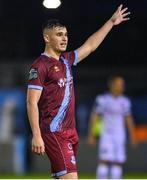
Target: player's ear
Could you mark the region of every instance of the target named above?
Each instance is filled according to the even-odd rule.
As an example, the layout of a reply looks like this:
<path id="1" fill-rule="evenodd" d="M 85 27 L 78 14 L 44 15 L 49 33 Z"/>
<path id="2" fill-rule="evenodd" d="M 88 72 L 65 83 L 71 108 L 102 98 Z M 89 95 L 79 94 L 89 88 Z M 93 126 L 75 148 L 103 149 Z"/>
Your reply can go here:
<path id="1" fill-rule="evenodd" d="M 43 36 L 45 43 L 49 43 L 50 42 L 49 35 L 45 33 L 44 32 Z"/>

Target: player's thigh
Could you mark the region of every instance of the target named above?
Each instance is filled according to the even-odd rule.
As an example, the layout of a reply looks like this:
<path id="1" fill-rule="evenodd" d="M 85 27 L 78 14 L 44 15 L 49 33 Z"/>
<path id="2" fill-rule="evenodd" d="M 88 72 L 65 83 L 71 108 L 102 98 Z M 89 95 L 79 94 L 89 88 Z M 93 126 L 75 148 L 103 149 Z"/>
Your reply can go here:
<path id="1" fill-rule="evenodd" d="M 100 160 L 107 161 L 113 161 L 114 159 L 114 149 L 113 140 L 112 142 L 111 138 L 106 137 L 102 137 L 99 142 L 98 149 L 98 155 Z"/>
<path id="2" fill-rule="evenodd" d="M 115 156 L 116 156 L 115 161 L 119 163 L 124 163 L 126 160 L 126 151 L 125 142 L 121 141 L 123 142 L 119 141 L 115 143 L 116 147 L 115 148 L 115 153 L 116 151 Z"/>
<path id="3" fill-rule="evenodd" d="M 72 146 L 75 156 L 77 156 L 78 147 L 79 139 L 76 129 L 74 129 L 70 132 L 69 130 L 71 136 L 69 136 L 70 142 L 72 145 Z"/>
<path id="4" fill-rule="evenodd" d="M 55 177 L 59 177 L 67 174 L 72 172 L 77 172 L 76 160 L 75 155 L 73 150 L 73 146 L 71 142 L 66 138 L 65 134 L 57 133 L 49 133 L 47 134 L 43 134 L 42 136 L 45 143 L 45 149 L 48 156 L 51 162 L 52 174 Z"/>

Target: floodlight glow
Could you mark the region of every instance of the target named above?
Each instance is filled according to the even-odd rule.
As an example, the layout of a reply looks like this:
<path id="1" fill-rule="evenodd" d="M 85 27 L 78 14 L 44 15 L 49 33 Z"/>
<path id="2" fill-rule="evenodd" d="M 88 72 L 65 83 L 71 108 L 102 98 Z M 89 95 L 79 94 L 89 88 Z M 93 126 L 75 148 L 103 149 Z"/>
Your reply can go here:
<path id="1" fill-rule="evenodd" d="M 43 4 L 46 8 L 53 9 L 58 8 L 60 6 L 61 2 L 60 0 L 44 0 L 43 3 Z"/>

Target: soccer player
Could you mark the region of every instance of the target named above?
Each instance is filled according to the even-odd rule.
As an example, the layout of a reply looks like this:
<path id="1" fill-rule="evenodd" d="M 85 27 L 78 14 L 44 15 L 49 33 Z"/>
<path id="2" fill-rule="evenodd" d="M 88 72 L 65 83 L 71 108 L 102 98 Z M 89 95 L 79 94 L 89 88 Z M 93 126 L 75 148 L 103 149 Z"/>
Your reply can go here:
<path id="1" fill-rule="evenodd" d="M 32 65 L 30 69 L 29 76 L 28 88 L 27 97 L 27 108 L 29 120 L 31 126 L 32 132 L 32 151 L 38 154 L 42 154 L 46 152 L 50 160 L 51 164 L 52 177 L 67 179 L 78 178 L 77 174 L 76 157 L 77 153 L 78 137 L 77 132 L 75 127 L 74 100 L 74 93 L 73 80 L 71 68 L 72 65 L 75 65 L 86 57 L 95 50 L 96 50 L 105 37 L 112 28 L 114 26 L 120 24 L 120 23 L 129 19 L 128 16 L 131 13 L 126 10 L 121 4 L 116 11 L 112 16 L 100 29 L 90 36 L 82 46 L 73 51 L 65 52 L 68 42 L 68 36 L 66 27 L 57 20 L 48 20 L 43 26 L 43 34 L 45 45 L 45 49 L 43 53 L 36 60 Z M 39 116 L 41 122 L 39 125 Z"/>
<path id="2" fill-rule="evenodd" d="M 88 140 L 89 144 L 94 145 L 96 144 L 96 139 L 93 133 L 93 129 L 97 121 L 100 116 L 103 120 L 103 125 L 99 140 L 99 150 L 98 148 L 99 163 L 96 170 L 96 177 L 99 179 L 105 179 L 109 178 L 116 179 L 120 179 L 122 175 L 122 166 L 126 159 L 125 150 L 126 132 L 125 125 L 127 125 L 129 134 L 130 136 L 130 140 L 134 146 L 136 142 L 134 131 L 134 125 L 133 118 L 131 114 L 131 102 L 127 97 L 123 95 L 125 88 L 125 83 L 124 79 L 120 76 L 114 76 L 109 79 L 108 85 L 109 87 L 109 92 L 97 96 L 95 100 L 95 104 L 91 114 L 89 126 L 89 131 Z"/>

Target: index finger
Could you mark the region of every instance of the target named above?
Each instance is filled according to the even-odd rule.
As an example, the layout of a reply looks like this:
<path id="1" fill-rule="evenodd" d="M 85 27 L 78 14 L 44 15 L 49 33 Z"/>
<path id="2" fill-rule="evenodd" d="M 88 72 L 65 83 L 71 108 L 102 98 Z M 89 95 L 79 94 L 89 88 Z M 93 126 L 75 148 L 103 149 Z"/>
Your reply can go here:
<path id="1" fill-rule="evenodd" d="M 118 8 L 118 9 L 120 12 L 123 6 L 123 4 L 121 4 Z"/>
<path id="2" fill-rule="evenodd" d="M 122 14 L 129 9 L 128 8 L 127 6 L 126 8 L 125 8 L 121 10 Z"/>

